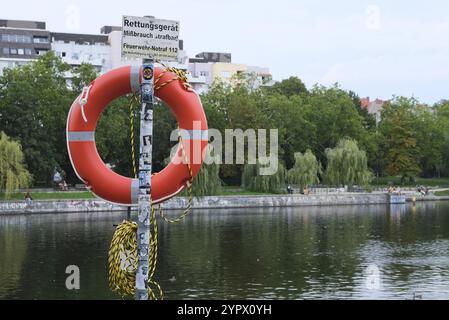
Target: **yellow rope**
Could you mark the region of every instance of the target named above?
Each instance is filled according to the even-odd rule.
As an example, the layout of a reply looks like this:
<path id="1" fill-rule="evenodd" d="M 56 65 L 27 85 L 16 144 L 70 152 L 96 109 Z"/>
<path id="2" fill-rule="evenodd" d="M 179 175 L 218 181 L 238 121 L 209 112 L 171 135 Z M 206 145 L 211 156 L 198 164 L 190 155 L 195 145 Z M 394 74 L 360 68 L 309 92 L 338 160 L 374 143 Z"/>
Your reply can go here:
<path id="1" fill-rule="evenodd" d="M 135 94 L 131 97 L 129 105 L 130 117 L 130 137 L 131 145 L 132 151 L 131 149 L 132 155 L 132 166 L 133 168 L 134 178 L 137 178 L 138 176 L 136 163 L 135 146 L 135 141 L 134 120 L 134 102 L 138 102 L 137 96 Z"/>
<path id="2" fill-rule="evenodd" d="M 188 82 L 187 77 L 187 73 L 184 71 L 180 69 L 173 67 L 166 66 L 165 64 L 159 61 L 156 62 L 160 64 L 165 68 L 161 73 L 155 80 L 154 85 L 154 90 L 157 91 L 170 84 L 178 80 L 181 81 L 186 91 L 193 91 L 193 89 L 189 83 Z M 163 83 L 159 84 L 159 83 L 162 78 L 167 72 L 171 72 L 175 74 L 175 77 Z"/>
<path id="3" fill-rule="evenodd" d="M 137 224 L 130 221 L 123 221 L 116 229 L 110 246 L 108 263 L 109 265 L 109 287 L 114 292 L 118 292 L 122 297 L 134 295 L 135 293 L 135 280 L 138 262 L 137 257 L 137 240 L 136 236 L 137 228 Z"/>
<path id="4" fill-rule="evenodd" d="M 138 262 L 137 249 L 137 223 L 129 221 L 123 221 L 117 228 L 115 232 L 110 246 L 108 262 L 109 268 L 109 286 L 112 291 L 120 294 L 124 298 L 128 296 L 134 296 L 136 293 L 135 282 L 136 284 L 136 274 Z M 152 209 L 151 221 L 150 223 L 153 229 L 150 233 L 149 266 L 149 272 L 147 286 L 149 299 L 154 300 L 163 299 L 163 291 L 159 284 L 153 279 L 156 270 L 158 242 L 158 230 L 155 212 Z M 159 296 L 157 296 L 152 287 L 156 287 L 158 291 Z"/>
<path id="5" fill-rule="evenodd" d="M 189 160 L 185 151 L 183 144 L 182 136 L 179 133 L 178 138 L 178 140 L 181 147 L 184 160 L 187 166 L 190 177 L 188 182 L 187 183 L 188 201 L 188 205 L 187 207 L 181 215 L 177 218 L 173 220 L 168 219 L 165 214 L 160 204 L 158 207 L 159 213 L 162 219 L 168 223 L 173 224 L 173 223 L 177 223 L 185 219 L 191 212 L 193 200 L 193 195 L 192 191 L 193 183 L 193 173 L 192 168 L 189 162 Z M 178 133 L 180 132 L 179 129 L 179 125 L 178 128 Z"/>

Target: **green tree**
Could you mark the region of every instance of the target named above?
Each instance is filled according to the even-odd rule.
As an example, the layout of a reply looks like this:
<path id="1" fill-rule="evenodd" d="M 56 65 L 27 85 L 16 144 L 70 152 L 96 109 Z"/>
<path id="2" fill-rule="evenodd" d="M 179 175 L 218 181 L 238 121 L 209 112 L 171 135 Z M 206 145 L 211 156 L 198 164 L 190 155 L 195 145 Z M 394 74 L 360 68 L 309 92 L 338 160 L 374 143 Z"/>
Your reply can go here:
<path id="1" fill-rule="evenodd" d="M 301 95 L 309 93 L 305 85 L 302 81 L 302 80 L 297 77 L 293 76 L 289 78 L 281 81 L 282 82 L 276 82 L 273 86 L 269 87 L 269 91 L 271 92 L 278 93 L 285 96 L 290 97 L 294 95 Z"/>
<path id="2" fill-rule="evenodd" d="M 384 152 L 383 158 L 385 170 L 389 175 L 400 175 L 403 183 L 408 178 L 411 182 L 421 172 L 420 163 L 420 151 L 417 145 L 416 133 L 413 127 L 416 118 L 415 111 L 417 103 L 416 99 L 411 99 L 403 97 L 397 97 L 385 104 L 382 114 L 382 120 L 380 124 L 380 129 L 383 136 L 383 143 L 382 148 Z"/>
<path id="3" fill-rule="evenodd" d="M 285 192 L 285 188 L 286 172 L 285 167 L 279 163 L 278 171 L 272 175 L 261 175 L 260 172 L 262 165 L 258 160 L 257 164 L 248 164 L 244 166 L 242 177 L 242 186 L 245 190 L 254 192 L 269 193 L 281 193 Z"/>
<path id="4" fill-rule="evenodd" d="M 417 104 L 413 113 L 411 130 L 414 132 L 414 137 L 416 137 L 416 145 L 419 151 L 420 168 L 422 169 L 422 175 L 426 177 L 431 177 L 440 176 L 442 170 L 444 165 L 444 161 L 445 139 L 444 134 L 445 130 L 449 130 L 442 123 L 438 121 L 438 114 L 433 111 L 429 106 L 422 104 Z"/>
<path id="5" fill-rule="evenodd" d="M 225 137 L 225 129 L 241 129 L 245 131 L 248 129 L 261 129 L 265 127 L 265 122 L 266 116 L 259 106 L 260 96 L 260 90 L 254 89 L 251 82 L 245 77 L 240 77 L 228 83 L 219 80 L 215 81 L 209 92 L 201 97 L 208 121 L 209 127 L 219 130 L 223 137 Z M 222 180 L 229 184 L 239 184 L 241 175 L 243 170 L 243 165 L 239 164 L 225 164 L 220 167 Z M 223 138 L 223 150 L 225 150 L 225 142 Z M 225 159 L 223 157 L 223 164 Z"/>
<path id="6" fill-rule="evenodd" d="M 24 158 L 21 147 L 19 143 L 11 140 L 4 132 L 0 132 L 0 189 L 4 189 L 5 194 L 5 198 L 9 198 L 12 192 L 19 188 L 28 187 L 31 182 L 31 176 L 24 164 Z"/>
<path id="7" fill-rule="evenodd" d="M 440 169 L 438 173 L 445 176 L 449 176 L 449 148 L 445 147 L 449 144 L 449 101 L 442 101 L 435 106 L 436 113 L 437 119 L 437 127 L 441 130 L 442 138 L 440 142 L 442 146 L 443 146 L 441 150 L 442 164 Z"/>
<path id="8" fill-rule="evenodd" d="M 93 65 L 86 63 L 82 63 L 82 64 L 72 71 L 73 75 L 71 86 L 72 91 L 76 93 L 81 93 L 84 87 L 89 85 L 92 81 L 96 79 L 99 75 L 97 70 Z"/>
<path id="9" fill-rule="evenodd" d="M 326 150 L 327 164 L 324 176 L 327 183 L 331 185 L 365 185 L 369 184 L 372 178 L 372 174 L 367 165 L 367 159 L 366 152 L 360 149 L 355 141 L 351 139 L 341 139 L 335 148 Z"/>
<path id="10" fill-rule="evenodd" d="M 325 150 L 334 146 L 342 139 L 347 137 L 356 140 L 359 145 L 365 149 L 368 144 L 369 137 L 369 133 L 366 128 L 364 120 L 357 110 L 357 107 L 349 94 L 341 89 L 337 86 L 327 88 L 320 86 L 315 86 L 306 98 L 304 110 L 306 120 L 314 126 L 313 134 L 309 139 L 310 148 L 320 161 L 324 164 L 326 157 Z"/>
<path id="11" fill-rule="evenodd" d="M 309 186 L 320 183 L 319 175 L 323 172 L 320 164 L 313 153 L 308 149 L 304 154 L 300 153 L 295 153 L 295 164 L 293 168 L 289 170 L 287 175 L 287 179 L 290 184 L 297 185 L 302 189 Z"/>
<path id="12" fill-rule="evenodd" d="M 220 159 L 214 159 L 217 161 L 211 161 L 213 157 L 210 152 L 206 152 L 206 160 L 197 176 L 194 181 L 193 184 L 192 192 L 194 196 L 199 197 L 217 195 L 219 194 L 222 188 L 222 182 L 219 175 L 220 171 L 220 166 L 216 162 Z M 212 164 L 206 164 L 210 162 Z"/>
<path id="13" fill-rule="evenodd" d="M 306 118 L 304 103 L 305 99 L 303 96 L 294 95 L 289 97 L 276 93 L 258 96 L 258 107 L 264 115 L 262 127 L 268 129 L 277 129 L 280 149 L 280 157 L 285 164 L 287 168 L 293 167 L 295 160 L 294 154 L 299 150 L 306 150 L 311 148 L 311 141 L 313 141 L 316 134 L 317 126 Z"/>
<path id="14" fill-rule="evenodd" d="M 98 123 L 96 134 L 96 142 L 98 151 L 103 161 L 112 166 L 113 170 L 118 173 L 125 176 L 132 176 L 133 172 L 132 155 L 129 112 L 129 104 L 132 97 L 121 97 L 112 102 L 103 113 Z M 137 160 L 139 156 L 139 128 L 136 116 L 134 120 L 135 126 L 135 154 Z M 137 103 L 135 108 L 139 108 Z"/>
<path id="15" fill-rule="evenodd" d="M 66 150 L 65 128 L 68 111 L 74 99 L 74 94 L 68 89 L 64 73 L 70 69 L 69 65 L 63 63 L 51 52 L 29 64 L 11 69 L 6 69 L 0 79 L 0 127 L 10 137 L 21 142 L 26 163 L 28 168 L 33 175 L 35 183 L 50 183 L 52 170 L 56 165 L 65 169 L 70 165 Z"/>
<path id="16" fill-rule="evenodd" d="M 330 88 L 316 86 L 309 92 L 302 90 L 298 79 L 292 78 L 270 88 L 255 89 L 243 81 L 228 83 L 216 81 L 209 92 L 201 96 L 210 127 L 218 129 L 224 135 L 225 129 L 278 129 L 280 146 L 279 155 L 281 162 L 285 164 L 287 168 L 293 168 L 295 161 L 294 153 L 298 151 L 303 152 L 309 149 L 314 153 L 321 162 L 325 162 L 325 149 L 336 145 L 341 138 L 348 137 L 356 140 L 360 146 L 370 154 L 370 163 L 376 163 L 377 142 L 374 129 L 370 131 L 365 119 L 359 112 L 352 95 L 335 86 Z M 222 165 L 221 170 L 221 176 L 229 185 L 237 181 L 243 171 L 242 166 L 232 165 Z"/>

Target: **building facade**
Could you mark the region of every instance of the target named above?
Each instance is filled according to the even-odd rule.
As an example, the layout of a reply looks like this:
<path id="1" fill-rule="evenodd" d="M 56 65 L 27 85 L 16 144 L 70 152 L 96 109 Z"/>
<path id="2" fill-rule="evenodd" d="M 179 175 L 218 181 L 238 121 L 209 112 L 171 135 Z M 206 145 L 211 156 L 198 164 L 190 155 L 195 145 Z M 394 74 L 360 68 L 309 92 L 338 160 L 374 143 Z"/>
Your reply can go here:
<path id="1" fill-rule="evenodd" d="M 50 32 L 46 30 L 46 22 L 10 20 L 0 20 L 0 75 L 5 68 L 12 68 L 16 66 L 26 64 L 51 50 L 51 43 Z"/>
<path id="2" fill-rule="evenodd" d="M 63 61 L 75 68 L 84 63 L 92 64 L 96 68 L 98 72 L 103 73 L 109 71 L 111 68 L 111 52 L 107 36 L 99 35 L 80 34 L 58 33 L 51 33 L 51 47 L 56 56 L 60 57 Z"/>
<path id="3" fill-rule="evenodd" d="M 111 49 L 109 45 L 107 36 L 99 35 L 80 34 L 60 33 L 51 33 L 51 47 L 56 56 L 60 57 L 62 61 L 68 64 L 72 67 L 72 71 L 84 63 L 93 65 L 98 73 L 102 74 L 110 70 L 111 70 Z M 69 85 L 73 76 L 72 72 L 70 71 L 65 74 L 65 75 Z"/>
<path id="4" fill-rule="evenodd" d="M 365 98 L 360 99 L 361 103 L 361 107 L 367 110 L 369 114 L 371 114 L 375 117 L 377 125 L 378 124 L 379 124 L 381 120 L 381 115 L 385 101 L 378 99 L 371 101 L 369 97 Z"/>
<path id="5" fill-rule="evenodd" d="M 268 68 L 257 67 L 244 64 L 232 63 L 232 53 L 204 52 L 198 54 L 193 58 L 189 59 L 189 71 L 193 80 L 196 79 L 200 80 L 199 83 L 192 84 L 195 90 L 200 93 L 205 92 L 210 88 L 215 80 L 219 80 L 225 83 L 230 83 L 231 79 L 238 74 L 253 75 L 255 76 L 254 86 L 259 87 L 263 85 L 271 85 L 271 75 Z"/>

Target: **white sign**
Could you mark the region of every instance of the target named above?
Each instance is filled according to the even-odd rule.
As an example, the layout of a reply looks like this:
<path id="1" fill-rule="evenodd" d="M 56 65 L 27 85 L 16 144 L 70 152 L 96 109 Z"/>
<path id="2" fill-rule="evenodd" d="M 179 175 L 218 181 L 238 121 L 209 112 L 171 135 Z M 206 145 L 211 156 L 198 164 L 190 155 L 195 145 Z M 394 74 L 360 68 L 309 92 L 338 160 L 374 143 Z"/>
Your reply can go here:
<path id="1" fill-rule="evenodd" d="M 152 58 L 167 61 L 176 61 L 179 49 L 179 22 L 175 21 L 158 19 L 143 17 L 123 16 L 122 47 L 122 56 L 133 58 Z"/>

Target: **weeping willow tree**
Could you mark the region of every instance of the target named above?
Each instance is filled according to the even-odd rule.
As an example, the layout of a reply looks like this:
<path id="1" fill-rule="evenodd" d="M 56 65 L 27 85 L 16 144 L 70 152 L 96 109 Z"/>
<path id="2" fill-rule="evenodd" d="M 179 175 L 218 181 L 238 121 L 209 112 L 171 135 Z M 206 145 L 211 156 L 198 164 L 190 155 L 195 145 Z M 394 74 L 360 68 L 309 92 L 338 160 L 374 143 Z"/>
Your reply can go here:
<path id="1" fill-rule="evenodd" d="M 254 192 L 269 193 L 280 193 L 285 192 L 285 187 L 286 171 L 284 166 L 280 162 L 276 173 L 272 175 L 260 175 L 261 170 L 264 166 L 259 163 L 255 164 L 248 164 L 244 166 L 242 177 L 242 186 L 245 190 Z"/>
<path id="2" fill-rule="evenodd" d="M 219 176 L 220 166 L 214 162 L 211 164 L 203 164 L 202 168 L 197 176 L 194 181 L 192 189 L 192 194 L 196 197 L 200 197 L 216 195 L 220 193 L 222 186 L 222 182 Z"/>
<path id="3" fill-rule="evenodd" d="M 357 143 L 351 139 L 343 139 L 338 142 L 336 147 L 332 149 L 326 149 L 327 167 L 324 176 L 327 183 L 331 185 L 368 185 L 372 179 L 372 174 L 367 165 L 367 156 L 365 151 L 359 149 Z"/>
<path id="4" fill-rule="evenodd" d="M 211 196 L 219 194 L 222 188 L 222 182 L 219 175 L 220 169 L 220 165 L 216 163 L 218 163 L 219 157 L 213 154 L 213 149 L 209 146 L 206 152 L 205 160 L 200 170 L 193 183 L 192 192 L 193 196 L 198 197 Z"/>
<path id="5" fill-rule="evenodd" d="M 202 166 L 199 172 L 193 181 L 192 190 L 192 196 L 197 197 L 212 196 L 219 195 L 222 189 L 222 181 L 219 175 L 220 169 L 220 165 L 218 164 L 220 159 L 218 155 L 215 155 L 213 148 L 209 145 L 205 153 L 205 158 Z M 172 148 L 170 156 L 171 157 L 165 158 L 164 163 L 166 167 L 176 156 L 178 152 L 178 146 Z M 184 190 L 181 195 L 184 196 L 188 196 L 188 191 Z"/>
<path id="6" fill-rule="evenodd" d="M 318 184 L 320 180 L 318 175 L 322 174 L 322 168 L 320 163 L 312 152 L 311 150 L 307 150 L 304 154 L 300 153 L 295 153 L 295 164 L 292 169 L 288 171 L 287 175 L 287 179 L 290 184 L 297 185 L 302 189 L 311 185 Z"/>
<path id="7" fill-rule="evenodd" d="M 3 189 L 5 194 L 5 198 L 8 199 L 13 191 L 19 188 L 28 187 L 31 181 L 31 176 L 24 165 L 24 158 L 21 147 L 19 143 L 11 140 L 4 132 L 0 132 L 0 189 Z"/>

